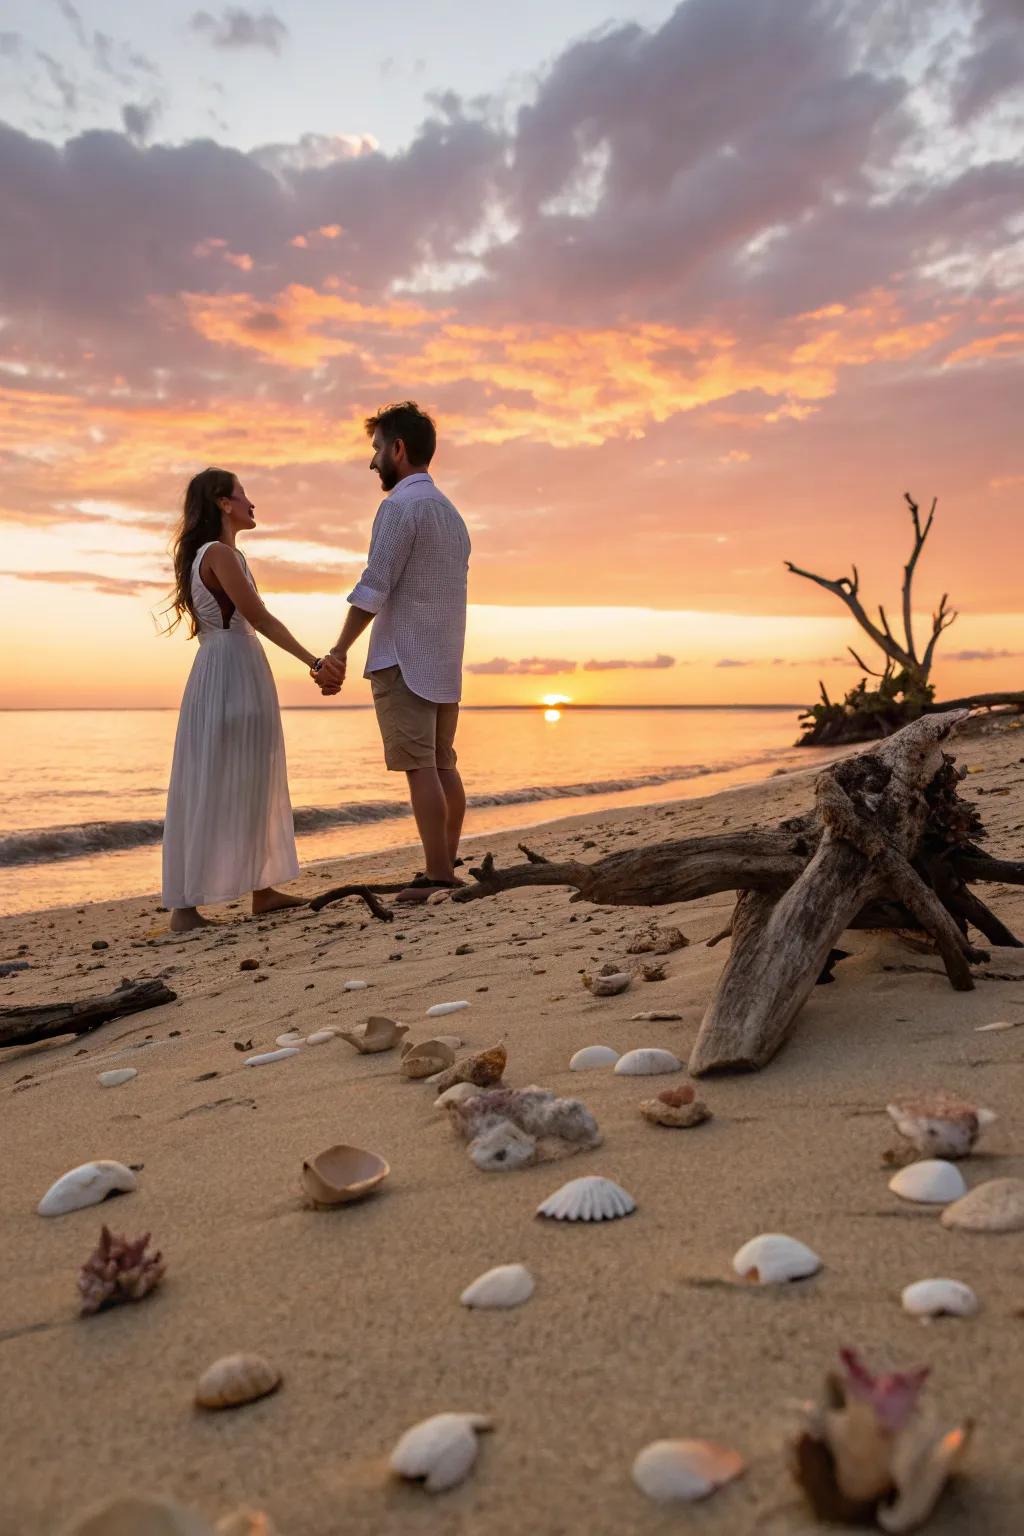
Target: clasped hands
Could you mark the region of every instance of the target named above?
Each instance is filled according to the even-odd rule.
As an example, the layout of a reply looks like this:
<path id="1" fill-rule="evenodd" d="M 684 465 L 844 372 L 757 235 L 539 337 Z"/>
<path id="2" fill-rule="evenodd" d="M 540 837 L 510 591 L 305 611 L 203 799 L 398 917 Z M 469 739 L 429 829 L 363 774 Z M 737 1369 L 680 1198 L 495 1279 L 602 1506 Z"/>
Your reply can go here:
<path id="1" fill-rule="evenodd" d="M 329 652 L 323 657 L 321 666 L 318 671 L 311 669 L 310 676 L 324 696 L 336 696 L 340 691 L 346 675 L 347 661 L 345 656 Z"/>

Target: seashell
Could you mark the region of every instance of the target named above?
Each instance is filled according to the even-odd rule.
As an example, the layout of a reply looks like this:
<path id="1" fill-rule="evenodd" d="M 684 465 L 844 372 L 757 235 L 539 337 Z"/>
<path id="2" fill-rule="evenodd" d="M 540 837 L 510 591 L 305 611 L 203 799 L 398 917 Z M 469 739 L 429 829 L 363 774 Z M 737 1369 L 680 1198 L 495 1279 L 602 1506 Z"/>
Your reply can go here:
<path id="1" fill-rule="evenodd" d="M 902 1096 L 887 1105 L 887 1110 L 899 1133 L 927 1158 L 958 1158 L 967 1156 L 973 1148 L 981 1127 L 991 1123 L 996 1117 L 992 1112 L 944 1092 Z"/>
<path id="2" fill-rule="evenodd" d="M 710 1440 L 657 1440 L 640 1451 L 633 1463 L 632 1473 L 634 1481 L 641 1491 L 656 1502 L 695 1501 L 705 1498 L 736 1477 L 745 1469 L 745 1462 L 737 1452 Z"/>
<path id="3" fill-rule="evenodd" d="M 636 1203 L 630 1195 L 615 1182 L 599 1176 L 584 1176 L 570 1181 L 562 1186 L 537 1207 L 537 1215 L 560 1221 L 588 1221 L 599 1222 L 629 1215 L 636 1209 Z"/>
<path id="4" fill-rule="evenodd" d="M 426 1017 L 441 1017 L 470 1007 L 469 1001 L 458 1001 L 446 1002 L 433 1005 L 426 1010 Z"/>
<path id="5" fill-rule="evenodd" d="M 348 1203 L 362 1198 L 378 1186 L 390 1172 L 389 1164 L 376 1153 L 346 1145 L 336 1145 L 317 1155 L 311 1161 L 304 1161 L 301 1176 L 303 1189 L 315 1206 L 325 1207 Z"/>
<path id="6" fill-rule="evenodd" d="M 617 1075 L 653 1075 L 673 1073 L 682 1070 L 682 1062 L 670 1051 L 654 1048 L 639 1048 L 626 1053 L 617 1061 L 614 1070 Z"/>
<path id="7" fill-rule="evenodd" d="M 434 1109 L 439 1111 L 446 1110 L 449 1104 L 456 1104 L 470 1098 L 477 1097 L 481 1091 L 474 1083 L 460 1082 L 447 1089 L 436 1098 L 433 1105 Z"/>
<path id="8" fill-rule="evenodd" d="M 347 992 L 351 992 L 365 990 L 369 987 L 369 983 L 364 980 L 349 979 L 344 982 L 342 990 Z"/>
<path id="9" fill-rule="evenodd" d="M 102 1228 L 99 1244 L 80 1271 L 78 1279 L 78 1288 L 81 1299 L 80 1314 L 87 1317 L 109 1306 L 141 1300 L 158 1285 L 166 1269 L 160 1253 L 146 1255 L 149 1232 L 130 1242 L 123 1236 L 115 1236 L 104 1224 Z"/>
<path id="10" fill-rule="evenodd" d="M 997 1021 L 975 1027 L 975 1032 L 999 1032 L 1008 1030 L 1019 1027 L 1019 1021 Z"/>
<path id="11" fill-rule="evenodd" d="M 299 1048 L 295 1046 L 289 1046 L 269 1052 L 260 1053 L 246 1057 L 244 1066 L 256 1067 L 277 1062 L 299 1054 Z"/>
<path id="12" fill-rule="evenodd" d="M 615 1064 L 620 1059 L 618 1053 L 608 1046 L 596 1045 L 580 1049 L 570 1058 L 569 1067 L 571 1071 L 581 1071 L 599 1068 Z"/>
<path id="13" fill-rule="evenodd" d="M 536 1139 L 509 1119 L 497 1119 L 488 1125 L 471 1141 L 467 1150 L 471 1161 L 483 1171 L 510 1171 L 533 1162 L 536 1155 Z"/>
<path id="14" fill-rule="evenodd" d="M 280 1372 L 261 1355 L 240 1353 L 219 1358 L 205 1370 L 197 1383 L 195 1401 L 197 1405 L 211 1410 L 241 1406 L 274 1392 L 283 1380 Z"/>
<path id="15" fill-rule="evenodd" d="M 429 1040 L 404 1049 L 400 1063 L 400 1070 L 403 1076 L 411 1080 L 433 1076 L 452 1066 L 454 1059 L 454 1053 L 451 1048 L 436 1040 Z"/>
<path id="16" fill-rule="evenodd" d="M 317 1045 L 326 1042 L 336 1037 L 336 1031 L 331 1028 L 326 1028 L 314 1032 L 306 1037 L 305 1043 L 309 1045 Z"/>
<path id="17" fill-rule="evenodd" d="M 460 1296 L 460 1302 L 467 1307 L 478 1308 L 509 1309 L 522 1304 L 533 1295 L 535 1287 L 533 1276 L 525 1265 L 516 1263 L 497 1266 L 479 1276 Z"/>
<path id="18" fill-rule="evenodd" d="M 453 1035 L 446 1035 L 440 1034 L 432 1037 L 441 1043 L 446 1045 L 454 1052 L 462 1047 L 463 1041 L 460 1037 Z"/>
<path id="19" fill-rule="evenodd" d="M 298 1030 L 289 1030 L 276 1037 L 275 1044 L 279 1047 L 286 1047 L 297 1046 L 301 1044 L 303 1038 L 301 1034 Z"/>
<path id="20" fill-rule="evenodd" d="M 760 1235 L 750 1240 L 737 1251 L 732 1261 L 734 1271 L 744 1280 L 761 1285 L 784 1283 L 808 1277 L 822 1268 L 822 1259 L 805 1244 L 786 1235 L 769 1233 Z"/>
<path id="21" fill-rule="evenodd" d="M 37 1208 L 38 1214 L 45 1216 L 55 1216 L 96 1204 L 117 1193 L 134 1191 L 137 1187 L 136 1175 L 121 1163 L 111 1160 L 97 1160 L 79 1166 L 68 1172 L 55 1182 L 44 1195 Z"/>
<path id="22" fill-rule="evenodd" d="M 496 1088 L 488 1091 L 478 1090 L 463 1103 L 450 1106 L 449 1117 L 456 1131 L 470 1141 L 477 1139 L 498 1124 L 510 1122 L 532 1138 L 557 1138 L 576 1149 L 599 1146 L 603 1139 L 596 1120 L 581 1100 L 557 1098 L 549 1091 L 532 1086 L 522 1089 Z"/>
<path id="23" fill-rule="evenodd" d="M 683 1016 L 680 1012 L 665 1010 L 649 1010 L 639 1012 L 631 1016 L 631 1022 L 680 1021 Z"/>
<path id="24" fill-rule="evenodd" d="M 390 1459 L 391 1469 L 401 1477 L 422 1482 L 428 1492 L 441 1492 L 456 1485 L 467 1476 L 476 1458 L 478 1449 L 477 1434 L 492 1428 L 492 1420 L 484 1415 L 472 1413 L 441 1413 L 422 1421 L 405 1432 L 395 1446 Z"/>
<path id="25" fill-rule="evenodd" d="M 941 1213 L 942 1226 L 970 1231 L 1009 1232 L 1024 1230 L 1024 1179 L 1006 1177 L 985 1181 L 957 1200 Z"/>
<path id="26" fill-rule="evenodd" d="M 888 1188 L 900 1198 L 910 1202 L 928 1204 L 947 1204 L 958 1199 L 966 1193 L 967 1187 L 958 1169 L 951 1163 L 936 1159 L 928 1159 L 913 1163 L 899 1170 L 889 1181 Z"/>
<path id="27" fill-rule="evenodd" d="M 361 1053 L 379 1053 L 393 1048 L 408 1031 L 409 1026 L 398 1023 L 384 1016 L 371 1016 L 365 1025 L 350 1031 L 338 1031 L 339 1036 L 352 1044 Z"/>
<path id="28" fill-rule="evenodd" d="M 968 1286 L 958 1281 L 946 1279 L 927 1279 L 909 1285 L 901 1292 L 901 1302 L 904 1310 L 913 1316 L 930 1317 L 946 1315 L 953 1316 L 970 1316 L 977 1312 L 979 1305 L 976 1295 Z"/>
<path id="29" fill-rule="evenodd" d="M 606 997 L 619 995 L 628 989 L 632 982 L 631 974 L 624 972 L 611 972 L 613 973 L 594 975 L 586 974 L 582 977 L 584 986 L 596 997 Z"/>
<path id="30" fill-rule="evenodd" d="M 137 1069 L 131 1068 L 107 1070 L 98 1074 L 98 1081 L 102 1087 L 115 1087 L 134 1079 L 138 1074 Z"/>
<path id="31" fill-rule="evenodd" d="M 895 1536 L 919 1529 L 933 1510 L 946 1483 L 960 1461 L 969 1443 L 973 1427 L 970 1420 L 936 1436 L 920 1437 L 908 1447 L 900 1446 L 893 1458 L 897 1496 L 891 1503 L 881 1504 L 876 1510 L 876 1519 L 883 1530 Z"/>
<path id="32" fill-rule="evenodd" d="M 65 1530 L 65 1536 L 214 1536 L 213 1529 L 201 1516 L 169 1500 L 153 1496 L 129 1495 L 108 1500 L 94 1506 Z"/>
<path id="33" fill-rule="evenodd" d="M 693 1090 L 690 1088 L 689 1097 L 675 1102 L 675 1096 L 660 1095 L 653 1099 L 641 1101 L 638 1107 L 642 1117 L 652 1123 L 675 1128 L 690 1128 L 710 1119 L 710 1112 L 703 1101 L 693 1099 Z"/>
<path id="34" fill-rule="evenodd" d="M 265 1512 L 242 1507 L 220 1518 L 215 1526 L 215 1536 L 276 1536 L 277 1528 Z"/>
<path id="35" fill-rule="evenodd" d="M 500 1082 L 507 1064 L 507 1053 L 505 1047 L 499 1044 L 459 1061 L 444 1071 L 437 1084 L 438 1093 L 459 1082 L 470 1082 L 479 1087 L 489 1087 Z"/>

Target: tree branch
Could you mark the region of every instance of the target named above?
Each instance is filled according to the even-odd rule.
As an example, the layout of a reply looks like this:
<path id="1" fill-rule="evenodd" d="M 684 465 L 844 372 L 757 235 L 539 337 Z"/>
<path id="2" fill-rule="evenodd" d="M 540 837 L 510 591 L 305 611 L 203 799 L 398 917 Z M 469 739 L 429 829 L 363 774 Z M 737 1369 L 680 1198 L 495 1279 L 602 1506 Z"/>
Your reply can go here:
<path id="1" fill-rule="evenodd" d="M 784 561 L 786 568 L 791 572 L 820 586 L 836 595 L 847 607 L 857 622 L 885 654 L 904 669 L 914 669 L 917 664 L 896 641 L 890 632 L 883 612 L 882 617 L 886 627 L 885 632 L 879 629 L 869 617 L 858 599 L 859 575 L 857 568 L 853 566 L 853 576 L 840 578 L 834 581 L 813 572 L 797 567 L 793 562 Z"/>
<path id="2" fill-rule="evenodd" d="M 912 582 L 916 565 L 931 528 L 938 499 L 934 499 L 923 530 L 920 523 L 919 507 L 909 493 L 905 493 L 904 498 L 911 512 L 915 536 L 913 552 L 904 568 L 904 579 L 902 592 L 903 615 L 907 652 L 916 664 L 917 658 L 912 631 Z M 927 677 L 927 664 L 922 664 L 922 669 Z"/>

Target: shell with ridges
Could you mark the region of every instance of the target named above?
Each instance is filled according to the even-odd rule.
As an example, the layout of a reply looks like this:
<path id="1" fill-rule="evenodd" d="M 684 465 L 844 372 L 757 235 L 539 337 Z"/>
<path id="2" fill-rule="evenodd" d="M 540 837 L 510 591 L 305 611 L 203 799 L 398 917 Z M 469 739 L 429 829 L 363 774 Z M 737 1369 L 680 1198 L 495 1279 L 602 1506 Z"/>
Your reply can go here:
<path id="1" fill-rule="evenodd" d="M 225 1409 L 246 1404 L 274 1392 L 281 1383 L 281 1372 L 263 1357 L 256 1354 L 239 1353 L 219 1358 L 205 1370 L 197 1383 L 195 1401 L 198 1406 L 213 1410 Z"/>
<path id="2" fill-rule="evenodd" d="M 738 1250 L 732 1261 L 734 1271 L 743 1279 L 761 1285 L 784 1283 L 808 1277 L 822 1268 L 822 1259 L 806 1245 L 784 1234 L 768 1233 L 752 1238 Z"/>
<path id="3" fill-rule="evenodd" d="M 578 1221 L 599 1222 L 629 1215 L 636 1209 L 636 1203 L 628 1193 L 612 1180 L 598 1176 L 587 1176 L 568 1181 L 538 1206 L 535 1214 L 556 1220 L 574 1222 Z"/>
<path id="4" fill-rule="evenodd" d="M 400 1064 L 400 1071 L 404 1077 L 413 1080 L 434 1076 L 452 1066 L 454 1062 L 454 1053 L 450 1047 L 435 1039 L 404 1048 Z"/>
<path id="5" fill-rule="evenodd" d="M 573 1071 L 581 1071 L 601 1068 L 616 1064 L 620 1058 L 619 1054 L 610 1047 L 601 1045 L 594 1045 L 579 1049 L 570 1059 L 569 1068 Z"/>
<path id="6" fill-rule="evenodd" d="M 340 1144 L 332 1147 L 303 1163 L 301 1179 L 304 1191 L 316 1206 L 332 1206 L 350 1203 L 371 1193 L 391 1172 L 388 1163 L 378 1154 L 348 1145 Z"/>
<path id="7" fill-rule="evenodd" d="M 969 1231 L 1011 1232 L 1024 1230 L 1024 1179 L 1006 1177 L 985 1181 L 947 1207 L 940 1218 L 942 1226 Z"/>
<path id="8" fill-rule="evenodd" d="M 478 1451 L 477 1433 L 492 1429 L 492 1420 L 486 1416 L 473 1413 L 441 1413 L 422 1421 L 405 1432 L 394 1447 L 390 1460 L 391 1470 L 401 1477 L 422 1482 L 429 1492 L 441 1492 L 461 1482 L 471 1469 Z"/>
<path id="9" fill-rule="evenodd" d="M 117 1161 L 104 1159 L 83 1164 L 67 1172 L 48 1189 L 37 1207 L 38 1214 L 45 1216 L 56 1216 L 99 1203 L 114 1194 L 134 1191 L 137 1187 L 137 1179 L 132 1171 Z"/>
<path id="10" fill-rule="evenodd" d="M 960 1172 L 952 1163 L 937 1159 L 928 1159 L 913 1163 L 899 1170 L 889 1181 L 888 1188 L 900 1198 L 913 1203 L 930 1204 L 947 1204 L 958 1199 L 966 1193 L 967 1187 Z"/>
<path id="11" fill-rule="evenodd" d="M 617 1061 L 614 1070 L 617 1075 L 655 1075 L 673 1073 L 682 1070 L 682 1063 L 671 1051 L 655 1048 L 644 1047 L 627 1052 Z"/>
<path id="12" fill-rule="evenodd" d="M 916 1282 L 904 1288 L 900 1296 L 903 1309 L 911 1315 L 920 1317 L 949 1316 L 970 1316 L 977 1312 L 979 1305 L 976 1295 L 970 1287 L 958 1281 L 940 1278 L 934 1278 Z"/>
<path id="13" fill-rule="evenodd" d="M 745 1469 L 744 1459 L 736 1452 L 710 1440 L 658 1440 L 645 1447 L 636 1457 L 632 1469 L 634 1481 L 643 1493 L 657 1502 L 696 1501 L 705 1498 L 736 1477 Z"/>
<path id="14" fill-rule="evenodd" d="M 533 1295 L 535 1283 L 532 1275 L 526 1266 L 517 1263 L 497 1266 L 482 1274 L 464 1290 L 460 1297 L 461 1303 L 467 1307 L 507 1309 L 520 1305 Z"/>

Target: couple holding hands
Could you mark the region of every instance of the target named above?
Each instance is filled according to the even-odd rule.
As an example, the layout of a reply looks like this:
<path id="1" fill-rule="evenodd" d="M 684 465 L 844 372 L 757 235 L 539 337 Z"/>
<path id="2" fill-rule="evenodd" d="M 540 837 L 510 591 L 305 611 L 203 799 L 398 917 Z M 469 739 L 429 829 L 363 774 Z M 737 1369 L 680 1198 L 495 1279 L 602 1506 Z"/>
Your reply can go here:
<path id="1" fill-rule="evenodd" d="M 191 479 L 174 548 L 175 589 L 169 610 L 171 630 L 184 618 L 200 642 L 179 713 L 163 838 L 163 903 L 170 911 L 173 932 L 206 925 L 200 906 L 231 900 L 251 891 L 254 915 L 303 904 L 275 887 L 299 874 L 279 706 L 271 670 L 257 636 L 263 635 L 305 664 L 324 695 L 336 695 L 344 683 L 349 650 L 372 624 L 364 675 L 369 677 L 388 770 L 404 771 L 426 865 L 396 899 L 423 902 L 435 891 L 452 888 L 466 799 L 453 748 L 460 701 L 470 539 L 462 517 L 428 474 L 436 445 L 435 423 L 412 401 L 383 408 L 365 424 L 374 451 L 370 464 L 385 493 L 373 525 L 366 568 L 347 599 L 349 608 L 337 643 L 322 659 L 310 652 L 264 607 L 236 537 L 255 525 L 253 504 L 232 472 L 209 468 Z"/>

